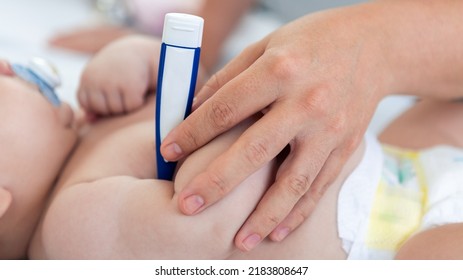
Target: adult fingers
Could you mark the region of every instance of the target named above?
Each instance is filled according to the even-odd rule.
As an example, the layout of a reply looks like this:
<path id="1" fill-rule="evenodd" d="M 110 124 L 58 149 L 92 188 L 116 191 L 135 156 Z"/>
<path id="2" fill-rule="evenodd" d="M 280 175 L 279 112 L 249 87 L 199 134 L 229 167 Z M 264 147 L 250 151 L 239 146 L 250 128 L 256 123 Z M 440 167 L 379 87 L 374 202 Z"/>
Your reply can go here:
<path id="1" fill-rule="evenodd" d="M 210 164 L 207 169 L 192 180 L 182 191 L 179 195 L 179 208 L 186 214 L 195 214 L 222 198 L 232 189 L 240 183 L 251 174 L 277 156 L 291 140 L 300 128 L 296 124 L 295 118 L 288 118 L 288 111 L 282 105 L 270 111 L 258 121 L 244 132 L 240 137 L 229 149 Z M 278 129 L 274 129 L 277 122 L 279 124 Z"/>
<path id="2" fill-rule="evenodd" d="M 244 49 L 242 53 L 233 59 L 224 67 L 219 71 L 212 76 L 204 85 L 197 94 L 194 101 L 193 109 L 196 109 L 209 98 L 214 94 L 223 86 L 232 79 L 248 68 L 250 66 L 263 54 L 265 45 L 264 45 L 259 42 Z"/>
<path id="3" fill-rule="evenodd" d="M 309 189 L 300 199 L 285 219 L 270 233 L 269 237 L 275 241 L 281 241 L 305 221 L 313 211 L 329 185 L 331 185 L 342 168 L 343 162 L 339 154 L 335 151 L 330 154 L 323 167 L 311 185 Z"/>
<path id="4" fill-rule="evenodd" d="M 161 151 L 163 155 L 167 160 L 174 161 L 202 146 L 218 135 L 234 126 L 246 118 L 259 111 L 275 101 L 278 95 L 278 87 L 274 85 L 277 81 L 265 79 L 266 74 L 268 70 L 264 62 L 258 59 L 254 64 L 220 88 L 215 95 L 206 102 L 177 127 L 171 131 L 162 144 Z M 259 95 L 259 99 L 254 97 Z"/>
<path id="5" fill-rule="evenodd" d="M 291 153 L 284 163 L 284 170 L 280 170 L 275 182 L 269 189 L 259 203 L 255 210 L 246 221 L 234 239 L 237 247 L 244 251 L 248 251 L 254 248 L 259 243 L 282 222 L 293 209 L 300 200 L 308 191 L 314 180 L 317 176 L 330 153 L 332 144 L 330 140 L 322 139 L 315 137 L 310 137 L 312 138 L 294 142 Z M 281 235 L 289 233 L 286 228 L 282 228 Z"/>

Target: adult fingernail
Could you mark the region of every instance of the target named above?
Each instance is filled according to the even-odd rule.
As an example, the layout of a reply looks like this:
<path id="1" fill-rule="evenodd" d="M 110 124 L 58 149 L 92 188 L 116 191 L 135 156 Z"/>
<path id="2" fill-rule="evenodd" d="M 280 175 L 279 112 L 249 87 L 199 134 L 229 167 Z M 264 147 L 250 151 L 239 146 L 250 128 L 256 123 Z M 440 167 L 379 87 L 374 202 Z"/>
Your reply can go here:
<path id="1" fill-rule="evenodd" d="M 275 236 L 276 237 L 276 241 L 281 241 L 285 238 L 287 237 L 290 232 L 290 228 L 286 227 L 278 229 L 277 230 Z"/>
<path id="2" fill-rule="evenodd" d="M 194 97 L 192 105 L 192 109 L 193 111 L 197 109 L 203 102 L 199 97 Z"/>
<path id="3" fill-rule="evenodd" d="M 257 234 L 255 233 L 248 236 L 248 237 L 244 239 L 242 244 L 246 251 L 250 251 L 251 250 L 259 244 L 261 240 L 261 237 Z"/>
<path id="4" fill-rule="evenodd" d="M 196 108 L 198 102 L 198 98 L 196 97 L 194 97 L 192 103 L 192 108 Z"/>
<path id="5" fill-rule="evenodd" d="M 204 200 L 201 196 L 197 195 L 191 195 L 184 199 L 184 209 L 186 210 L 187 214 L 190 214 L 191 215 L 196 213 L 204 204 Z"/>
<path id="6" fill-rule="evenodd" d="M 175 160 L 182 156 L 183 152 L 179 145 L 175 143 L 170 143 L 172 144 L 167 145 L 164 151 L 164 155 L 171 160 Z"/>

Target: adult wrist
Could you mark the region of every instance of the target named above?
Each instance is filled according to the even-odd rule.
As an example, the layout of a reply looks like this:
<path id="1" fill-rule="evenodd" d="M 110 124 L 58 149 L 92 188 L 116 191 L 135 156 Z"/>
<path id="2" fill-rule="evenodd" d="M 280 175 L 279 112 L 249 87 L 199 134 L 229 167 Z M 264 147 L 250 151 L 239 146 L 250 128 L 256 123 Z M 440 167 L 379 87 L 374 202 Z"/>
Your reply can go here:
<path id="1" fill-rule="evenodd" d="M 460 97 L 463 86 L 461 75 L 463 68 L 463 45 L 458 39 L 463 33 L 463 19 L 460 14 L 463 7 L 463 1 L 439 0 L 378 0 L 371 3 L 375 15 L 378 33 L 382 35 L 383 53 L 387 62 L 388 74 L 391 78 L 391 83 L 388 87 L 389 93 L 400 93 L 411 94 L 423 97 L 434 97 L 446 99 Z"/>
<path id="2" fill-rule="evenodd" d="M 369 92 L 373 95 L 372 100 L 374 99 L 378 102 L 388 95 L 396 93 L 399 87 L 399 81 L 396 76 L 395 64 L 391 59 L 392 53 L 390 44 L 391 44 L 388 32 L 385 26 L 388 22 L 384 20 L 384 9 L 382 1 L 375 1 L 356 5 L 346 8 L 346 13 L 353 23 L 350 27 L 357 33 L 351 39 L 358 39 L 359 51 L 361 56 L 357 71 L 362 71 L 362 78 L 365 83 L 363 87 L 365 91 Z"/>

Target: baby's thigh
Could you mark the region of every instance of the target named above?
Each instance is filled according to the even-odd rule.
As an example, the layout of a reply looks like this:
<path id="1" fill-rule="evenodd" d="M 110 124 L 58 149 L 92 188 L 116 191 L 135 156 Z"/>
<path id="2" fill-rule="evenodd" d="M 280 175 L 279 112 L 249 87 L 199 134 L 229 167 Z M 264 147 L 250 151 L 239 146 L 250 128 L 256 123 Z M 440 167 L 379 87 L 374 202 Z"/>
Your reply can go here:
<path id="1" fill-rule="evenodd" d="M 449 224 L 433 228 L 419 233 L 413 236 L 408 240 L 405 243 L 400 249 L 396 256 L 396 259 L 463 259 L 463 224 L 459 223 L 460 224 Z"/>
<path id="2" fill-rule="evenodd" d="M 463 102 L 450 102 L 430 100 L 424 100 L 419 102 L 396 119 L 381 133 L 379 138 L 381 142 L 400 147 L 414 149 L 421 149 L 441 144 L 463 147 L 463 135 L 461 132 L 463 129 Z"/>

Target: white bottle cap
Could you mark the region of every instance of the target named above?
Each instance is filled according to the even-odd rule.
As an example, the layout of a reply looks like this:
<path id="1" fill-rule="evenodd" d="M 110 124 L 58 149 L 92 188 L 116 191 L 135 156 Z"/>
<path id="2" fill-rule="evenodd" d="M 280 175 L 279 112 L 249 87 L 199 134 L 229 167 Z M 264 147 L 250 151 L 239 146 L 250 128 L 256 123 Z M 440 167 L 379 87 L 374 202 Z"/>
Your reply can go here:
<path id="1" fill-rule="evenodd" d="M 196 48 L 201 47 L 204 20 L 200 17 L 188 14 L 176 13 L 168 13 L 165 17 L 162 39 L 164 43 L 172 45 L 192 48 Z"/>

